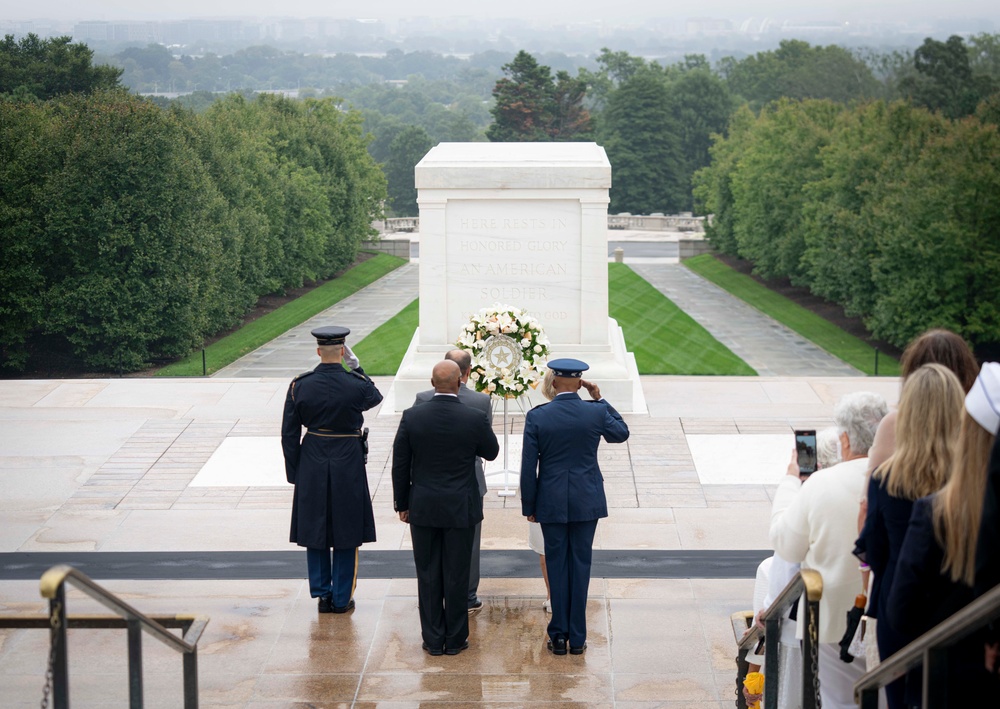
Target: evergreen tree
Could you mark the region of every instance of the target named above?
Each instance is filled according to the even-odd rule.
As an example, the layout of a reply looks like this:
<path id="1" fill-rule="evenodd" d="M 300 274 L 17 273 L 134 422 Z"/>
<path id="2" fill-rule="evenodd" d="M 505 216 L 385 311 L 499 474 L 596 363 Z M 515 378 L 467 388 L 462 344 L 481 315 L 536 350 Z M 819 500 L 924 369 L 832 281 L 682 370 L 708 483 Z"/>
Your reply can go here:
<path id="1" fill-rule="evenodd" d="M 540 64 L 529 54 L 521 49 L 511 63 L 504 65 L 503 70 L 506 76 L 497 81 L 493 91 L 495 103 L 491 111 L 495 121 L 486 130 L 487 139 L 494 142 L 568 141 L 586 139 L 590 132 L 590 115 L 583 105 L 587 83 L 581 78 L 573 79 L 566 71 L 561 71 L 553 78 L 550 67 Z"/>

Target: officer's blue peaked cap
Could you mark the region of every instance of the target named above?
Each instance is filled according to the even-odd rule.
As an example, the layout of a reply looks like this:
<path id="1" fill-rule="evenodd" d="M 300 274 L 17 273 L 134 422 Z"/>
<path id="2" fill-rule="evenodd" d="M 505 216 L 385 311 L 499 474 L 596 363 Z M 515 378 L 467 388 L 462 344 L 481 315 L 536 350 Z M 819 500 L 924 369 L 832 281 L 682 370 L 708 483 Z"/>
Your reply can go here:
<path id="1" fill-rule="evenodd" d="M 343 345 L 350 332 L 349 328 L 337 326 L 326 326 L 311 330 L 312 336 L 316 338 L 318 346 L 337 345 Z"/>
<path id="2" fill-rule="evenodd" d="M 582 361 L 571 358 L 560 358 L 548 362 L 547 366 L 553 373 L 556 377 L 581 378 L 584 371 L 589 370 L 589 365 Z"/>

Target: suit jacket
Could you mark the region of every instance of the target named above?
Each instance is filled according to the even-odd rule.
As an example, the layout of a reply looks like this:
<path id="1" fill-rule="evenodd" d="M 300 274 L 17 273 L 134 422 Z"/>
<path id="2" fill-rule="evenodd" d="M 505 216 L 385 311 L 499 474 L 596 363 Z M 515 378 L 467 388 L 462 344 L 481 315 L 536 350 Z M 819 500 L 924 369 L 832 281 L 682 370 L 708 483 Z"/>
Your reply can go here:
<path id="1" fill-rule="evenodd" d="M 492 425 L 492 418 L 493 410 L 490 396 L 468 388 L 466 384 L 462 382 L 458 394 L 459 402 L 485 413 Z M 488 491 L 482 458 L 476 457 L 476 473 L 480 494 L 484 497 Z M 436 390 L 430 389 L 417 394 L 413 405 L 429 402 L 433 399 Z"/>
<path id="2" fill-rule="evenodd" d="M 447 528 L 473 527 L 482 520 L 482 501 L 475 473 L 476 455 L 492 461 L 499 453 L 499 444 L 486 414 L 462 404 L 457 397 L 443 395 L 434 397 L 430 402 L 409 408 L 403 412 L 394 442 L 392 471 L 394 507 L 397 511 L 409 511 L 409 522 L 414 525 Z"/>
<path id="3" fill-rule="evenodd" d="M 559 394 L 552 402 L 535 407 L 525 417 L 520 478 L 522 513 L 526 516 L 534 515 L 538 523 L 562 523 L 595 520 L 607 516 L 607 506 L 602 476 L 597 462 L 597 450 L 602 437 L 610 443 L 624 442 L 629 437 L 629 429 L 618 412 L 605 401 L 583 401 L 577 393 Z"/>

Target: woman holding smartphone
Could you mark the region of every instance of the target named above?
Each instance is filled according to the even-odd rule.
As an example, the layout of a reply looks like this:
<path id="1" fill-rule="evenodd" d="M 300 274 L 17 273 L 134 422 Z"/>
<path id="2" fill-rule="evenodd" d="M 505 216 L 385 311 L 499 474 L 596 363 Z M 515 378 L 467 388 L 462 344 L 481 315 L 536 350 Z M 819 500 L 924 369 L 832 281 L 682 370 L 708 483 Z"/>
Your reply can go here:
<path id="1" fill-rule="evenodd" d="M 953 372 L 938 363 L 921 367 L 908 377 L 903 386 L 895 428 L 895 453 L 874 471 L 868 485 L 866 519 L 854 553 L 875 572 L 867 615 L 878 619 L 876 631 L 879 654 L 883 661 L 908 643 L 907 637 L 885 620 L 879 609 L 886 607 L 897 563 L 915 500 L 939 491 L 948 480 L 955 457 L 965 391 Z M 886 686 L 886 695 L 890 709 L 904 709 L 905 681 L 901 679 Z"/>

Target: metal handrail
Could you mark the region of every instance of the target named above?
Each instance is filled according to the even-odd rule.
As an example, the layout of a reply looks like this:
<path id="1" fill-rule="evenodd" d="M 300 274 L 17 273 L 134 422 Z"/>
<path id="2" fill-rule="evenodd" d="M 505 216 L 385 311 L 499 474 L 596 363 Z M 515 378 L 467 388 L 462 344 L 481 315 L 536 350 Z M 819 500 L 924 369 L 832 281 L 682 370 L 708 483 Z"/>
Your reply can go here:
<path id="1" fill-rule="evenodd" d="M 198 709 L 197 674 L 197 644 L 208 621 L 205 616 L 174 616 L 183 629 L 183 637 L 179 638 L 151 617 L 143 614 L 96 583 L 85 574 L 68 565 L 59 565 L 51 568 L 42 575 L 40 583 L 41 596 L 50 600 L 50 659 L 52 675 L 53 704 L 56 709 L 68 709 L 69 705 L 67 638 L 66 631 L 69 624 L 66 612 L 65 587 L 68 582 L 114 612 L 125 621 L 128 639 L 130 709 L 140 709 L 143 705 L 141 632 L 146 632 L 183 655 L 184 709 Z"/>
<path id="2" fill-rule="evenodd" d="M 766 680 L 764 684 L 764 695 L 763 706 L 770 709 L 778 706 L 779 675 L 780 671 L 779 654 L 780 624 L 787 610 L 805 593 L 805 616 L 799 619 L 805 623 L 807 631 L 803 633 L 802 653 L 804 658 L 812 658 L 818 649 L 818 638 L 807 629 L 819 627 L 819 605 L 823 590 L 822 577 L 816 570 L 800 569 L 766 610 L 760 614 L 765 626 L 763 631 L 754 623 L 738 643 L 737 707 L 745 707 L 741 691 L 743 679 L 748 672 L 746 656 L 763 634 L 765 639 L 765 654 Z M 802 709 L 816 709 L 815 696 L 819 685 L 814 663 L 803 661 Z"/>
<path id="3" fill-rule="evenodd" d="M 947 692 L 945 668 L 948 660 L 947 650 L 972 633 L 1000 617 L 1000 586 L 997 586 L 886 659 L 875 669 L 861 677 L 854 685 L 855 698 L 862 709 L 877 707 L 879 689 L 904 675 L 915 667 L 924 666 L 923 697 L 922 707 L 946 706 L 944 698 Z M 943 681 L 930 681 L 937 678 Z"/>

